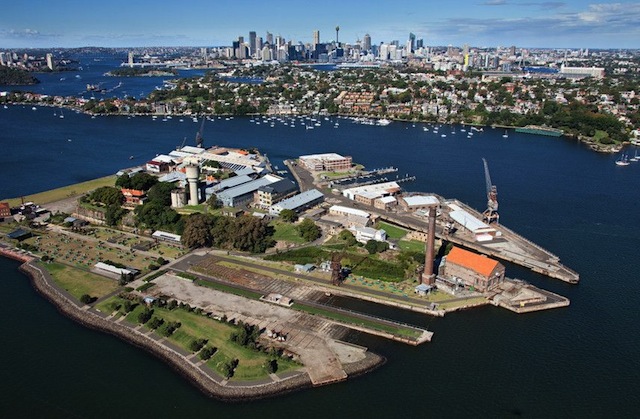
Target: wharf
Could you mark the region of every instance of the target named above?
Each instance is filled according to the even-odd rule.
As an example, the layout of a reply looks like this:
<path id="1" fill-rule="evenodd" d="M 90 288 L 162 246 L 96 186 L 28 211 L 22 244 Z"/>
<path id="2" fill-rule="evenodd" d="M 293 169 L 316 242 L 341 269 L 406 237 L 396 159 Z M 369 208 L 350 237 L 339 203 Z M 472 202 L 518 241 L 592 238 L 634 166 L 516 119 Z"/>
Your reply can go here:
<path id="1" fill-rule="evenodd" d="M 569 306 L 571 302 L 567 298 L 551 292 L 536 287 L 523 281 L 511 279 L 507 279 L 495 290 L 493 295 L 488 296 L 489 301 L 494 305 L 504 308 L 519 314 L 552 309 Z"/>

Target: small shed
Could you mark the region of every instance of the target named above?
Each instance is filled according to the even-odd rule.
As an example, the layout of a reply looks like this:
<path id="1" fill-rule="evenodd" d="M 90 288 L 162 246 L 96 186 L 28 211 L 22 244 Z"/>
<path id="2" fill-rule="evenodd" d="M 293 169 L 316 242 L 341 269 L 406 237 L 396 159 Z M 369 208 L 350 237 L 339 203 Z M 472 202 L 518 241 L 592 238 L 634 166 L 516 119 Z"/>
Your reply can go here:
<path id="1" fill-rule="evenodd" d="M 21 241 L 26 239 L 32 236 L 32 231 L 21 228 L 19 228 L 11 232 L 6 235 L 9 239 Z"/>
<path id="2" fill-rule="evenodd" d="M 317 267 L 313 264 L 309 263 L 304 265 L 296 264 L 294 267 L 295 271 L 298 272 L 305 273 L 309 273 L 315 269 Z"/>
<path id="3" fill-rule="evenodd" d="M 432 291 L 434 287 L 431 285 L 424 284 L 420 284 L 414 288 L 414 292 L 419 295 L 424 296 L 428 294 Z"/>

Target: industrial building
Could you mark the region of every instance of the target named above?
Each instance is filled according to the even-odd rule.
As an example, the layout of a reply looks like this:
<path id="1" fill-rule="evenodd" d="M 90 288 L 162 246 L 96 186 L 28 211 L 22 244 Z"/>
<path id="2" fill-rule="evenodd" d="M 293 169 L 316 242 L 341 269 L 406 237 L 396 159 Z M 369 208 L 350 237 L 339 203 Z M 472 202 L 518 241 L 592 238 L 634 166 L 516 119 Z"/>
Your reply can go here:
<path id="1" fill-rule="evenodd" d="M 413 195 L 411 196 L 403 196 L 399 201 L 402 208 L 406 211 L 411 211 L 426 210 L 432 207 L 437 207 L 441 204 L 439 200 L 436 196 L 430 195 Z"/>
<path id="2" fill-rule="evenodd" d="M 346 189 L 342 191 L 343 196 L 351 200 L 354 200 L 365 205 L 373 206 L 376 199 L 393 196 L 401 192 L 401 189 L 397 182 L 388 182 L 363 186 Z"/>
<path id="3" fill-rule="evenodd" d="M 348 156 L 344 157 L 336 153 L 326 153 L 324 154 L 317 154 L 301 156 L 299 158 L 299 164 L 303 167 L 310 171 L 316 171 L 320 172 L 325 171 L 347 171 L 351 169 L 352 161 L 352 157 Z"/>
<path id="4" fill-rule="evenodd" d="M 266 209 L 281 200 L 297 192 L 297 185 L 289 179 L 285 178 L 281 180 L 261 187 L 254 193 L 254 202 L 257 207 Z"/>
<path id="5" fill-rule="evenodd" d="M 318 189 L 312 189 L 283 200 L 269 208 L 269 214 L 271 215 L 278 216 L 282 210 L 288 209 L 297 212 L 299 212 L 303 210 L 314 206 L 320 203 L 324 200 L 324 196 Z"/>
<path id="6" fill-rule="evenodd" d="M 491 241 L 495 237 L 500 235 L 499 231 L 480 220 L 456 204 L 454 203 L 448 203 L 448 205 L 451 210 L 449 213 L 449 217 L 463 228 L 472 233 L 476 241 L 482 242 Z"/>
<path id="7" fill-rule="evenodd" d="M 440 269 L 439 276 L 446 278 L 457 284 L 459 279 L 465 286 L 481 292 L 485 292 L 490 290 L 504 281 L 505 269 L 504 265 L 488 257 L 471 252 L 458 247 L 453 247 L 449 253 L 444 259 Z"/>
<path id="8" fill-rule="evenodd" d="M 336 221 L 345 227 L 349 228 L 354 227 L 365 227 L 371 225 L 371 214 L 362 210 L 336 205 L 334 205 L 329 208 L 329 214 L 322 218 L 331 221 Z"/>
<path id="9" fill-rule="evenodd" d="M 223 206 L 232 207 L 243 205 L 253 201 L 255 191 L 262 187 L 279 181 L 283 178 L 273 175 L 267 175 L 260 178 L 229 189 L 227 189 L 217 194 L 218 201 L 220 201 Z"/>

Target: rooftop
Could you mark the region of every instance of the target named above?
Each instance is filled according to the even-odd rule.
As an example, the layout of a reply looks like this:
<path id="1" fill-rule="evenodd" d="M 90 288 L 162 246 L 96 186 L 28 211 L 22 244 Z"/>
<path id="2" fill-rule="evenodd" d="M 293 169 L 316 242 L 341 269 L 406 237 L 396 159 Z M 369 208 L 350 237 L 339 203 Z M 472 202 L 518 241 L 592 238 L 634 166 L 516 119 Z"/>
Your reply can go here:
<path id="1" fill-rule="evenodd" d="M 446 257 L 446 262 L 455 264 L 472 270 L 484 276 L 488 276 L 491 275 L 495 268 L 499 266 L 499 262 L 484 256 L 454 246 Z"/>

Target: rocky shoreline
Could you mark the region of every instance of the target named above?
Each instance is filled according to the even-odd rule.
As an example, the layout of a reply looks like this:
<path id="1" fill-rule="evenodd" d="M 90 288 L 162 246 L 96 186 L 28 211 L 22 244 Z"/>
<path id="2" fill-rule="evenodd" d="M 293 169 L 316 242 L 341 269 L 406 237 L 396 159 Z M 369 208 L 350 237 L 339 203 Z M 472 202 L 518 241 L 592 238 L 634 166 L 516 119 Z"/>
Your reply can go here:
<path id="1" fill-rule="evenodd" d="M 226 402 L 237 402 L 261 399 L 285 394 L 311 387 L 312 383 L 308 374 L 303 372 L 270 383 L 252 384 L 237 384 L 226 386 L 218 382 L 179 353 L 144 334 L 122 324 L 113 322 L 87 310 L 70 299 L 48 281 L 46 276 L 40 268 L 30 262 L 20 266 L 20 271 L 27 275 L 36 291 L 53 304 L 58 310 L 62 314 L 86 327 L 112 335 L 143 349 L 161 359 L 188 380 L 201 391 L 208 396 Z M 385 358 L 371 352 L 367 352 L 363 360 L 343 366 L 350 379 L 374 370 L 387 362 Z"/>

